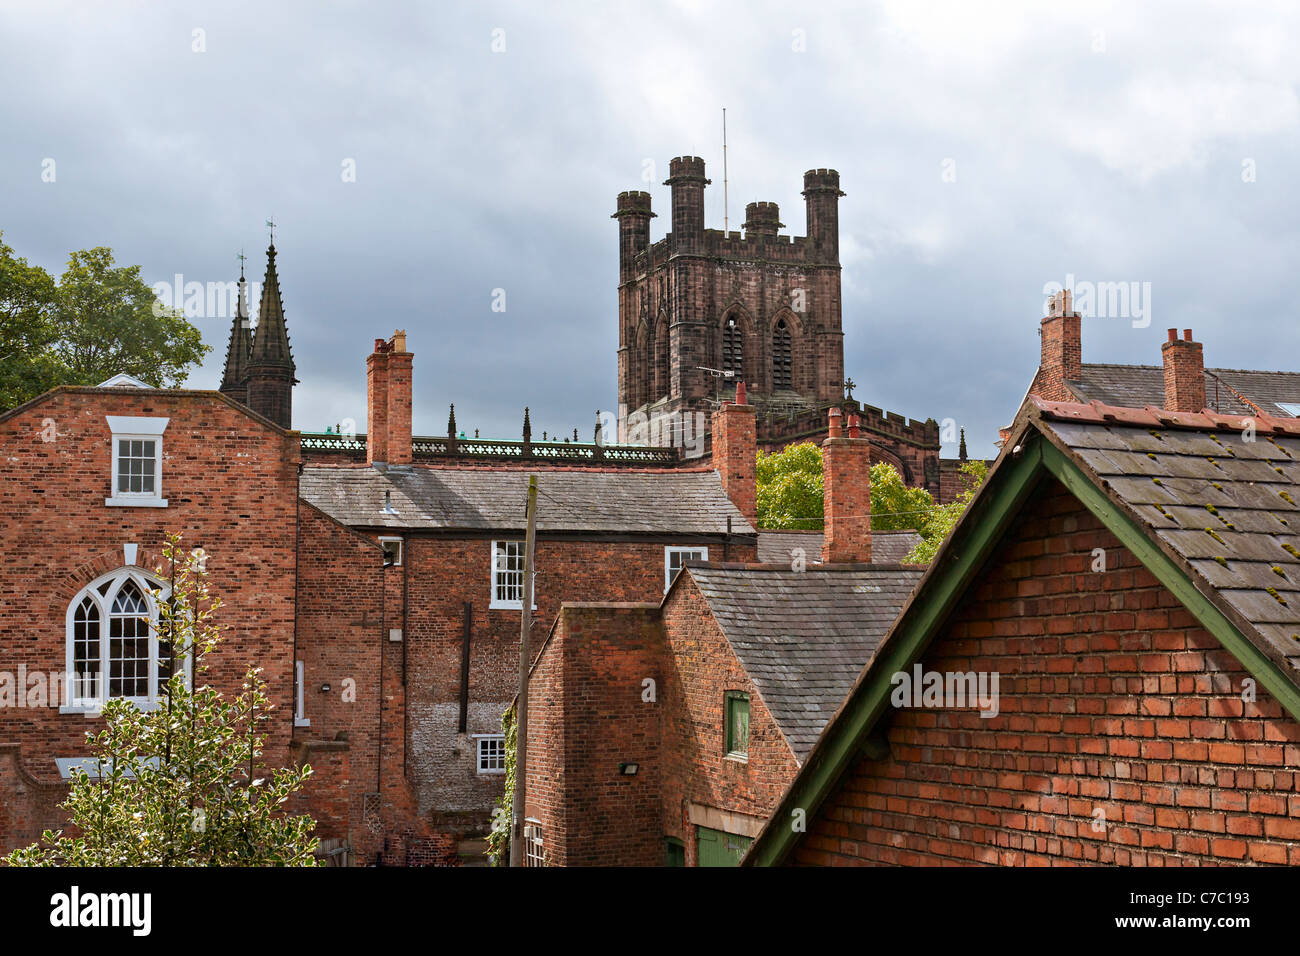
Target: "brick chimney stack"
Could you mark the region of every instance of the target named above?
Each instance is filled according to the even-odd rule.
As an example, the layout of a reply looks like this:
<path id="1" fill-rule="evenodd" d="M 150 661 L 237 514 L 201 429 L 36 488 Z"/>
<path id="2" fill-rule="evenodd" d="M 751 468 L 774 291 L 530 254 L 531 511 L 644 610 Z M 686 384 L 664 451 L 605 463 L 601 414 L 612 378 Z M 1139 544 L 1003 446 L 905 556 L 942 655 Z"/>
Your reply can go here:
<path id="1" fill-rule="evenodd" d="M 1082 375 L 1081 336 L 1081 316 L 1073 310 L 1072 289 L 1056 292 L 1049 301 L 1048 315 L 1041 320 L 1041 347 L 1040 370 L 1036 381 L 1035 394 L 1047 401 L 1075 401 L 1065 382 L 1079 380 Z"/>
<path id="2" fill-rule="evenodd" d="M 390 340 L 376 339 L 374 351 L 367 359 L 367 464 L 410 464 L 412 460 L 412 373 L 413 355 L 406 350 L 406 332 L 398 329 Z"/>
<path id="3" fill-rule="evenodd" d="M 870 516 L 870 441 L 860 436 L 860 421 L 856 415 L 850 416 L 848 438 L 842 435 L 842 411 L 832 407 L 829 411 L 828 438 L 822 443 L 824 486 L 824 539 L 822 557 L 823 563 L 870 563 L 872 547 Z"/>
<path id="4" fill-rule="evenodd" d="M 406 349 L 406 330 L 396 330 L 389 343 L 390 350 L 388 354 L 387 423 L 388 463 L 394 465 L 406 465 L 412 463 L 412 382 L 413 354 Z"/>
<path id="5" fill-rule="evenodd" d="M 751 525 L 757 528 L 756 479 L 756 408 L 748 404 L 745 382 L 738 382 L 736 388 L 736 402 L 722 404 L 714 411 L 712 419 L 712 456 L 715 469 L 719 472 L 724 490 L 737 508 Z"/>
<path id="6" fill-rule="evenodd" d="M 1202 343 L 1192 341 L 1192 329 L 1185 329 L 1183 339 L 1179 341 L 1176 328 L 1168 329 L 1168 339 L 1161 347 L 1163 366 L 1166 410 L 1181 412 L 1198 412 L 1206 407 L 1206 394 Z"/>

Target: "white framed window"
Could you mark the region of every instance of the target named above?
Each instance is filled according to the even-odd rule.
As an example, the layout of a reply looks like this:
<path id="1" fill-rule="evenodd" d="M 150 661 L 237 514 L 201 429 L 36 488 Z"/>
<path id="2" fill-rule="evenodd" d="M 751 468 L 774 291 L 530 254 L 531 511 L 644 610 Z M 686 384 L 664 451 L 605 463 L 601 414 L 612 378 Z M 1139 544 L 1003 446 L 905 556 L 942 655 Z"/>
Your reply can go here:
<path id="1" fill-rule="evenodd" d="M 1285 412 L 1294 417 L 1300 417 L 1300 403 L 1282 402 L 1276 402 L 1275 404 Z"/>
<path id="2" fill-rule="evenodd" d="M 295 714 L 294 725 L 301 727 L 310 726 L 310 719 L 305 716 L 305 669 L 303 660 L 296 660 L 294 674 L 294 698 Z"/>
<path id="3" fill-rule="evenodd" d="M 506 770 L 506 757 L 505 738 L 503 734 L 482 734 L 475 735 L 477 751 L 477 769 L 479 774 L 504 774 Z"/>
<path id="4" fill-rule="evenodd" d="M 525 541 L 492 541 L 490 609 L 521 609 L 523 597 Z M 536 596 L 534 592 L 533 609 L 536 610 Z"/>
<path id="5" fill-rule="evenodd" d="M 665 582 L 664 589 L 666 593 L 677 573 L 687 560 L 708 560 L 708 547 L 687 547 L 667 546 L 665 550 Z"/>
<path id="6" fill-rule="evenodd" d="M 159 639 L 157 600 L 152 592 L 156 588 L 166 601 L 166 587 L 136 569 L 121 569 L 98 578 L 80 591 L 71 601 L 66 616 L 66 690 L 61 712 L 97 711 L 109 698 L 125 698 L 145 708 L 156 705 L 160 689 L 170 677 L 172 656 L 168 642 Z M 183 664 L 187 678 L 190 672 L 188 657 Z"/>
<path id="7" fill-rule="evenodd" d="M 381 536 L 379 540 L 384 556 L 384 567 L 401 567 L 403 556 L 403 538 L 399 537 Z"/>
<path id="8" fill-rule="evenodd" d="M 546 865 L 544 852 L 543 829 L 541 823 L 534 818 L 526 818 L 524 830 L 525 852 L 525 867 L 542 867 Z"/>
<path id="9" fill-rule="evenodd" d="M 162 497 L 163 434 L 169 422 L 169 418 L 106 416 L 110 430 L 112 455 L 111 494 L 105 501 L 106 506 L 131 507 L 167 507 L 167 500 Z"/>

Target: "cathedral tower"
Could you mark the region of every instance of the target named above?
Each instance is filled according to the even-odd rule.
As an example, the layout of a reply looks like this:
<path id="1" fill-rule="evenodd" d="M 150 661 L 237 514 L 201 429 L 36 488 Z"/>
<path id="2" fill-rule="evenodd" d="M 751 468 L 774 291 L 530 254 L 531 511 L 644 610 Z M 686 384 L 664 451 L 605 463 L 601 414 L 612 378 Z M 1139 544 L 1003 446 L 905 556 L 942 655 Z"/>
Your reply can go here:
<path id="1" fill-rule="evenodd" d="M 757 406 L 760 434 L 766 421 L 809 416 L 824 422 L 823 408 L 844 399 L 843 345 L 838 230 L 839 173 L 828 169 L 809 170 L 804 177 L 807 236 L 780 235 L 780 210 L 774 202 L 749 203 L 743 230 L 729 233 L 705 227 L 704 190 L 710 184 L 699 156 L 673 158 L 665 184 L 671 188 L 671 231 L 659 242 L 650 243 L 651 196 L 641 191 L 620 193 L 614 218 L 619 219 L 619 412 L 621 440 L 637 440 L 641 422 L 649 422 L 650 436 L 662 444 L 686 416 L 709 412 L 718 399 L 731 399 L 736 382 L 745 381 L 750 403 Z"/>

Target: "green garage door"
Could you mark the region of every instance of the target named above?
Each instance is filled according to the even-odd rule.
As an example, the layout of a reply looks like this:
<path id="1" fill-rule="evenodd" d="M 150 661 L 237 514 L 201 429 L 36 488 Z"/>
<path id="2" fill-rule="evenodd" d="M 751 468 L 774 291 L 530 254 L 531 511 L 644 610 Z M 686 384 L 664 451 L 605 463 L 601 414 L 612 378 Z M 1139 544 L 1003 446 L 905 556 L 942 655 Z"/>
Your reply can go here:
<path id="1" fill-rule="evenodd" d="M 752 842 L 752 838 L 741 836 L 703 827 L 696 827 L 698 855 L 698 865 L 702 867 L 736 867 Z"/>

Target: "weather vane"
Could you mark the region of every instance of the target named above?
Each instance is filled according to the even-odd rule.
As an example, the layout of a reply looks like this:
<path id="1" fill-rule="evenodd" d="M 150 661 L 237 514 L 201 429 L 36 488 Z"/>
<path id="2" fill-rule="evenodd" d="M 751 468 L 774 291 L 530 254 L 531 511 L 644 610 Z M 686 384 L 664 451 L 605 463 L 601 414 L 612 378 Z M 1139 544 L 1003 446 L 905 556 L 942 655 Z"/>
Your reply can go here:
<path id="1" fill-rule="evenodd" d="M 270 240 L 272 247 L 274 243 L 274 231 L 275 225 L 273 217 L 271 217 L 266 220 L 266 225 L 270 231 Z"/>

